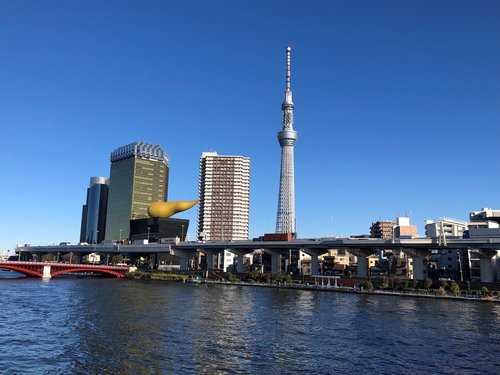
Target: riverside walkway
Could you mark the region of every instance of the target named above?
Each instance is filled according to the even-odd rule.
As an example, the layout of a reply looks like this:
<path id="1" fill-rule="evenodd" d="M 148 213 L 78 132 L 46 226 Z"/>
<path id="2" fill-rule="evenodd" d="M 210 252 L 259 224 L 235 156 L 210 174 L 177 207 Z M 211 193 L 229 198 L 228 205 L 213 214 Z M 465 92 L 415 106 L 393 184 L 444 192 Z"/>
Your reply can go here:
<path id="1" fill-rule="evenodd" d="M 441 294 L 437 292 L 430 291 L 376 290 L 369 291 L 360 287 L 339 286 L 327 285 L 302 284 L 298 283 L 268 283 L 236 282 L 209 280 L 202 281 L 207 284 L 222 285 L 246 286 L 253 287 L 273 288 L 318 291 L 327 292 L 347 293 L 369 295 L 375 295 L 398 296 L 402 297 L 425 298 L 455 300 L 481 302 L 485 302 L 500 303 L 500 296 L 488 297 L 472 294 L 459 295 L 447 294 Z"/>

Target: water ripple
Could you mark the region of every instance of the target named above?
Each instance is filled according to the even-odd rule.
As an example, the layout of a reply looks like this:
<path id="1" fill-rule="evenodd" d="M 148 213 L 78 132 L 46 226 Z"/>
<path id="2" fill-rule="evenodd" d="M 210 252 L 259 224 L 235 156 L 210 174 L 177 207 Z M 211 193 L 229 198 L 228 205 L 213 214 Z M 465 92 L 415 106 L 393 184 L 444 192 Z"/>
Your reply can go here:
<path id="1" fill-rule="evenodd" d="M 423 300 L 378 296 L 367 296 L 232 286 L 178 284 L 106 279 L 54 279 L 47 282 L 32 279 L 0 280 L 0 374 L 285 374 L 336 374 L 365 373 L 388 374 L 496 374 L 500 365 L 497 353 L 500 349 L 500 309 L 499 305 L 445 301 Z"/>

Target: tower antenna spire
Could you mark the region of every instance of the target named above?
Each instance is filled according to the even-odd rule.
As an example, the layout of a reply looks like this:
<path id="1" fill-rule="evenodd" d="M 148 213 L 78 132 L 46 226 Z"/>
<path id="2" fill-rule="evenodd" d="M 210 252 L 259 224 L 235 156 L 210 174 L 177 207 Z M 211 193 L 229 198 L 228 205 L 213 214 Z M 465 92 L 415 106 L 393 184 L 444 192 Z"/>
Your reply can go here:
<path id="1" fill-rule="evenodd" d="M 286 89 L 288 92 L 291 88 L 290 84 L 291 78 L 291 46 L 287 46 L 286 49 Z"/>
<path id="2" fill-rule="evenodd" d="M 286 107 L 291 107 L 292 113 L 293 116 L 293 104 L 291 86 L 291 47 L 287 45 L 286 50 L 286 77 L 285 98 L 282 107 L 283 112 L 285 112 Z M 293 130 L 293 123 L 291 125 Z M 287 124 L 287 128 L 289 125 L 291 124 Z M 293 118 L 292 121 L 293 122 Z"/>

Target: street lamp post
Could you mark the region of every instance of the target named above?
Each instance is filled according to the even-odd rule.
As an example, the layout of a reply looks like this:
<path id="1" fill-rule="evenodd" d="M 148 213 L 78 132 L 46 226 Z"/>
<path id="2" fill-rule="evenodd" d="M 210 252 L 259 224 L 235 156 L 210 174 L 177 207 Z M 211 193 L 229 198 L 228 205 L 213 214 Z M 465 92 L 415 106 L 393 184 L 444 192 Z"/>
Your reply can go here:
<path id="1" fill-rule="evenodd" d="M 122 229 L 119 230 L 120 232 L 119 242 L 121 243 L 122 239 Z"/>
<path id="2" fill-rule="evenodd" d="M 59 263 L 59 260 L 60 252 L 57 252 L 57 258 L 56 262 Z"/>
<path id="3" fill-rule="evenodd" d="M 150 233 L 150 227 L 146 228 L 148 229 L 147 235 L 147 239 L 149 243 Z"/>
<path id="4" fill-rule="evenodd" d="M 181 225 L 181 242 L 185 241 L 184 240 L 184 225 Z"/>

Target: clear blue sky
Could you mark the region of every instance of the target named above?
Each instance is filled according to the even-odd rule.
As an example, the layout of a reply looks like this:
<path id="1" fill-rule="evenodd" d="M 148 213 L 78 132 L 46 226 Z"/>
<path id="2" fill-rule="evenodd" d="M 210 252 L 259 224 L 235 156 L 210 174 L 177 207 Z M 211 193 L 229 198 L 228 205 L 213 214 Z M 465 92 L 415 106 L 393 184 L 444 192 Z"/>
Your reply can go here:
<path id="1" fill-rule="evenodd" d="M 292 45 L 292 87 L 295 105 L 295 129 L 300 133 L 295 149 L 297 227 L 300 238 L 368 233 L 371 222 L 408 213 L 423 235 L 424 220 L 445 216 L 466 219 L 469 212 L 484 207 L 500 208 L 500 21 L 500 1 L 161 1 L 16 1 L 0 3 L 0 120 L 2 153 L 0 195 L 0 251 L 13 250 L 17 243 L 45 244 L 78 240 L 82 208 L 90 176 L 109 176 L 109 152 L 134 140 L 160 144 L 171 157 L 169 200 L 191 200 L 197 196 L 198 164 L 202 151 L 216 150 L 220 154 L 244 155 L 251 158 L 251 237 L 275 230 L 281 150 L 275 134 L 281 129 L 281 104 L 283 100 L 286 44 Z M 196 208 L 178 216 L 191 219 L 189 236 L 195 238 Z"/>

